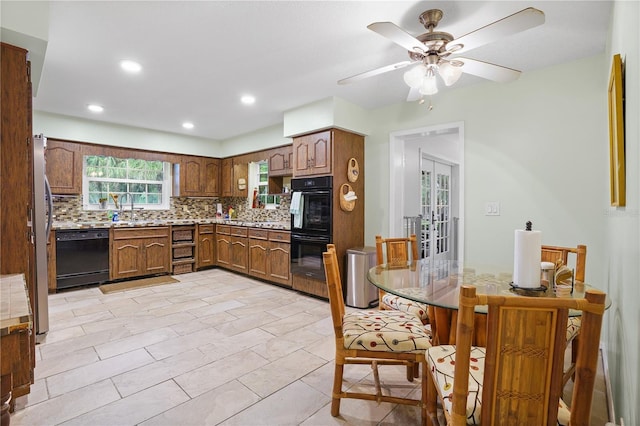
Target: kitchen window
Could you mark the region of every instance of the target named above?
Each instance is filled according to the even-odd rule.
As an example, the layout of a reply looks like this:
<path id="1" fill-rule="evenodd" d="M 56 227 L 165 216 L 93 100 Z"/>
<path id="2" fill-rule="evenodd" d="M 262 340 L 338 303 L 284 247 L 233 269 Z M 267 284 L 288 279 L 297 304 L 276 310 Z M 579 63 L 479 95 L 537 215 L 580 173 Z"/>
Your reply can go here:
<path id="1" fill-rule="evenodd" d="M 252 208 L 257 208 L 274 209 L 278 207 L 280 203 L 280 196 L 278 195 L 269 194 L 269 186 L 268 165 L 268 161 L 260 161 L 258 162 L 253 162 L 249 164 L 249 177 L 250 189 L 249 194 Z"/>
<path id="2" fill-rule="evenodd" d="M 128 193 L 133 199 L 134 207 L 152 210 L 158 210 L 169 209 L 169 203 L 171 187 L 171 165 L 167 162 L 146 160 L 130 158 L 126 159 L 109 156 L 88 155 L 84 157 L 83 166 L 83 206 L 85 210 L 116 209 L 112 195 L 117 195 L 119 207 L 122 200 L 125 208 L 131 204 Z"/>

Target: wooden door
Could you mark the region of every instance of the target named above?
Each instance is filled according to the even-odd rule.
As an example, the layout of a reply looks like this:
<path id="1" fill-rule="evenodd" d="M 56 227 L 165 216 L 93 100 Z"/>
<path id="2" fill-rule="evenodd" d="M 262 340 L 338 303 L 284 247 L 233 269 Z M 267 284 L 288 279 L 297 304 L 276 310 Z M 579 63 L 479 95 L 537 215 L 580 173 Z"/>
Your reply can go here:
<path id="1" fill-rule="evenodd" d="M 220 195 L 228 197 L 233 195 L 232 180 L 233 182 L 233 163 L 232 158 L 226 158 L 221 161 L 220 168 Z"/>
<path id="2" fill-rule="evenodd" d="M 254 239 L 249 239 L 249 260 L 248 273 L 253 276 L 264 279 L 268 279 L 268 243 L 266 240 Z"/>
<path id="3" fill-rule="evenodd" d="M 216 258 L 215 257 L 215 234 L 213 230 L 214 225 L 199 225 L 198 228 L 197 262 L 196 268 L 201 268 L 215 265 Z"/>
<path id="4" fill-rule="evenodd" d="M 331 167 L 331 132 L 327 131 L 314 136 L 311 142 L 312 146 L 313 159 L 312 164 L 312 174 L 330 174 L 332 170 Z"/>
<path id="5" fill-rule="evenodd" d="M 304 137 L 294 138 L 293 145 L 293 159 L 294 157 L 293 175 L 294 177 L 299 176 L 304 176 L 310 174 L 310 167 L 312 155 L 310 151 L 310 145 L 308 142 L 308 137 Z"/>
<path id="6" fill-rule="evenodd" d="M 202 167 L 202 163 L 200 159 L 196 157 L 186 157 L 181 164 L 180 177 L 181 184 L 180 193 L 181 196 L 198 196 L 202 194 L 201 174 L 203 174 Z"/>
<path id="7" fill-rule="evenodd" d="M 289 176 L 292 174 L 293 160 L 293 146 L 285 146 L 287 147 L 282 147 L 272 152 L 268 159 L 269 163 L 269 177 L 284 176 Z"/>
<path id="8" fill-rule="evenodd" d="M 144 257 L 143 256 L 144 264 L 143 262 L 144 268 L 142 272 L 143 275 L 154 274 L 169 272 L 171 267 L 169 237 L 158 237 L 145 239 L 142 244 Z"/>
<path id="9" fill-rule="evenodd" d="M 268 279 L 275 282 L 286 285 L 291 286 L 290 261 L 290 244 L 286 243 L 270 241 L 269 244 L 269 274 Z"/>
<path id="10" fill-rule="evenodd" d="M 111 258 L 110 279 L 115 279 L 131 277 L 142 275 L 143 251 L 143 241 L 140 239 L 126 239 L 124 240 L 114 240 L 112 246 Z"/>
<path id="11" fill-rule="evenodd" d="M 234 159 L 233 163 L 232 184 L 232 195 L 235 197 L 248 197 L 248 162 L 236 162 Z M 244 189 L 241 188 L 241 183 L 242 179 L 244 182 Z"/>
<path id="12" fill-rule="evenodd" d="M 229 268 L 231 264 L 231 236 L 227 235 L 216 234 L 216 243 L 217 265 L 224 267 Z"/>
<path id="13" fill-rule="evenodd" d="M 247 273 L 248 271 L 248 238 L 243 237 L 231 236 L 231 262 L 230 267 L 240 272 Z"/>
<path id="14" fill-rule="evenodd" d="M 331 135 L 331 131 L 323 132 L 294 138 L 293 145 L 293 177 L 313 175 L 322 175 L 331 174 L 332 170 L 331 156 L 332 150 Z"/>
<path id="15" fill-rule="evenodd" d="M 46 151 L 46 173 L 53 194 L 80 194 L 82 191 L 82 153 L 79 145 L 75 143 L 48 139 Z"/>
<path id="16" fill-rule="evenodd" d="M 203 196 L 218 196 L 220 193 L 220 162 L 218 159 L 210 158 L 204 158 L 202 164 L 203 174 L 202 178 Z"/>

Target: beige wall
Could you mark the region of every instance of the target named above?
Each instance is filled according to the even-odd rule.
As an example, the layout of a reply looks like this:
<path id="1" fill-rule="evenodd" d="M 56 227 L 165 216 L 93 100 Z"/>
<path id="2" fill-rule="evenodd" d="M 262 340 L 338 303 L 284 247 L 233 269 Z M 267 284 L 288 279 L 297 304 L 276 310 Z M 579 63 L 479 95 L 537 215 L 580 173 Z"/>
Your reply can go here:
<path id="1" fill-rule="evenodd" d="M 621 208 L 613 208 L 608 205 L 608 200 L 603 201 L 603 226 L 606 236 L 603 257 L 605 265 L 603 280 L 604 287 L 613 303 L 606 315 L 606 343 L 616 411 L 616 420 L 623 416 L 625 425 L 640 425 L 640 311 L 638 303 L 640 299 L 640 273 L 639 269 L 640 253 L 640 132 L 639 128 L 640 104 L 640 34 L 638 29 L 640 21 L 640 1 L 615 1 L 612 14 L 605 70 L 608 77 L 613 54 L 621 54 L 625 68 L 625 79 L 626 83 L 625 104 L 626 197 L 627 205 Z"/>
<path id="2" fill-rule="evenodd" d="M 605 77 L 603 54 L 547 69 L 523 74 L 519 80 L 510 84 L 487 83 L 438 95 L 433 100 L 435 108 L 431 111 L 414 103 L 394 105 L 374 112 L 371 118 L 375 128 L 366 140 L 366 236 L 366 244 L 372 244 L 376 232 L 388 233 L 389 191 L 396 191 L 402 188 L 389 188 L 389 134 L 397 131 L 457 122 L 464 122 L 465 208 L 463 214 L 465 230 L 465 261 L 501 265 L 512 265 L 514 230 L 523 228 L 526 221 L 531 220 L 542 233 L 544 243 L 562 245 L 588 244 L 587 277 L 594 279 L 602 276 L 603 264 L 601 260 L 603 254 L 602 205 L 607 187 L 606 157 L 607 153 L 606 106 L 603 84 Z M 486 201 L 500 201 L 501 216 L 484 216 L 484 206 Z"/>
<path id="3" fill-rule="evenodd" d="M 48 137 L 122 147 L 127 147 L 173 153 L 178 153 L 216 157 L 222 157 L 221 152 L 223 152 L 220 142 L 216 141 L 151 130 L 120 125 L 115 125 L 103 122 L 81 119 L 38 111 L 33 112 L 33 128 L 34 134 L 43 134 Z"/>

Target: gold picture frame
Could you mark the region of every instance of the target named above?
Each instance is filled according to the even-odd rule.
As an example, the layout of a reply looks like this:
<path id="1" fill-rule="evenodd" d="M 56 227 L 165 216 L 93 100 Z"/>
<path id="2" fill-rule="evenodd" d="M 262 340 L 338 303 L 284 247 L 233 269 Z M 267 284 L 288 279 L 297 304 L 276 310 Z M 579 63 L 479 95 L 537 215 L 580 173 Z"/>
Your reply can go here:
<path id="1" fill-rule="evenodd" d="M 620 54 L 616 54 L 613 58 L 608 90 L 609 133 L 610 139 L 610 200 L 612 206 L 620 207 L 626 205 L 625 164 L 624 118 L 624 84 L 623 77 L 622 62 Z"/>

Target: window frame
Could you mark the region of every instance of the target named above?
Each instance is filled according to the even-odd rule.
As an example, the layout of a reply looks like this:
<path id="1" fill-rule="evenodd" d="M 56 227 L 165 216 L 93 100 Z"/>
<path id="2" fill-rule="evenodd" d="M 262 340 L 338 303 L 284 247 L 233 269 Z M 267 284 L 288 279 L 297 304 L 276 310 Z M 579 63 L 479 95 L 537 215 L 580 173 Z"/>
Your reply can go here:
<path id="1" fill-rule="evenodd" d="M 264 201 L 264 210 L 274 210 L 279 208 L 281 200 L 280 196 L 276 194 L 269 194 L 269 172 L 268 168 L 269 164 L 267 160 L 262 160 L 249 163 L 249 185 L 250 190 L 248 195 L 249 205 L 251 209 L 259 209 L 259 207 L 253 207 L 253 194 L 254 190 L 258 189 L 258 198 Z M 260 172 L 260 165 L 266 165 L 266 173 L 261 173 Z M 260 181 L 260 175 L 266 174 L 266 182 L 262 183 Z M 260 193 L 260 187 L 266 188 L 266 193 Z"/>
<path id="2" fill-rule="evenodd" d="M 93 181 L 114 182 L 122 182 L 128 185 L 137 184 L 158 184 L 162 186 L 161 196 L 162 200 L 162 204 L 133 203 L 135 208 L 140 208 L 144 210 L 163 211 L 170 209 L 170 199 L 172 195 L 172 164 L 164 160 L 152 160 L 133 157 L 120 157 L 113 155 L 87 154 L 82 156 L 82 200 L 83 210 L 90 211 L 100 211 L 104 210 L 99 203 L 89 203 L 89 183 L 92 179 Z M 131 159 L 145 161 L 160 161 L 163 165 L 163 181 L 158 181 L 111 178 L 103 178 L 91 179 L 86 174 L 88 157 L 112 157 L 121 160 L 127 160 Z M 107 206 L 106 210 L 114 210 L 115 206 L 109 194 L 105 194 L 107 198 Z M 130 204 L 130 200 L 126 199 L 125 206 Z M 124 207 L 121 204 L 120 208 Z"/>

